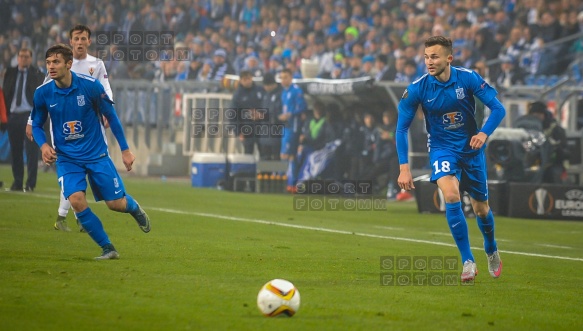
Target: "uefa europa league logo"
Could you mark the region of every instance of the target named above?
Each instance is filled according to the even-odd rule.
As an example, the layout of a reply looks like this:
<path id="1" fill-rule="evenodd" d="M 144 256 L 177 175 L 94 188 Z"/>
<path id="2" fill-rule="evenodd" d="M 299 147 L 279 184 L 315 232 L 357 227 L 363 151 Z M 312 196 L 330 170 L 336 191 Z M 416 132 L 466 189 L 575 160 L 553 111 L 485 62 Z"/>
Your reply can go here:
<path id="1" fill-rule="evenodd" d="M 529 199 L 529 207 L 531 211 L 537 215 L 542 215 L 549 214 L 552 210 L 554 198 L 552 196 L 545 188 L 540 188 L 536 190 L 531 195 Z"/>

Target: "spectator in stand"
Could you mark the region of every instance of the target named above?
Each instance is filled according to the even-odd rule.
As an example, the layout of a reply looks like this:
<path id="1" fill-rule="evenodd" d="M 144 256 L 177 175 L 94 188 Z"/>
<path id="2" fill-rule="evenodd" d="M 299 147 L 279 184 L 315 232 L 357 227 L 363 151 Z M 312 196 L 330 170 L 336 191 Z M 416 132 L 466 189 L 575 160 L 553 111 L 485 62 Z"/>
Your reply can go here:
<path id="1" fill-rule="evenodd" d="M 259 59 L 254 55 L 251 55 L 246 58 L 245 63 L 243 70 L 251 72 L 253 76 L 258 78 L 263 77 L 263 72 L 264 72 L 262 67 L 260 67 Z"/>
<path id="2" fill-rule="evenodd" d="M 204 59 L 200 56 L 193 56 L 191 61 L 190 61 L 187 75 L 186 79 L 189 80 L 196 80 L 202 68 Z"/>
<path id="3" fill-rule="evenodd" d="M 375 79 L 377 82 L 382 81 L 391 81 L 395 79 L 396 75 L 396 71 L 394 66 L 389 64 L 387 55 L 379 54 L 376 58 L 375 66 L 377 70 L 377 75 L 376 73 Z"/>
<path id="4" fill-rule="evenodd" d="M 511 86 L 524 84 L 524 80 L 525 76 L 521 68 L 517 66 L 512 58 L 506 56 L 501 58 L 502 63 L 501 66 L 501 70 L 495 81 L 497 86 L 509 88 Z"/>
<path id="5" fill-rule="evenodd" d="M 362 66 L 361 77 L 374 77 L 375 75 L 373 71 L 374 70 L 374 66 L 375 58 L 371 55 L 367 55 L 362 58 Z"/>
<path id="6" fill-rule="evenodd" d="M 235 74 L 234 70 L 227 59 L 227 52 L 223 49 L 219 49 L 214 52 L 213 57 L 213 66 L 211 71 L 209 72 L 208 79 L 212 81 L 221 81 L 226 74 Z"/>

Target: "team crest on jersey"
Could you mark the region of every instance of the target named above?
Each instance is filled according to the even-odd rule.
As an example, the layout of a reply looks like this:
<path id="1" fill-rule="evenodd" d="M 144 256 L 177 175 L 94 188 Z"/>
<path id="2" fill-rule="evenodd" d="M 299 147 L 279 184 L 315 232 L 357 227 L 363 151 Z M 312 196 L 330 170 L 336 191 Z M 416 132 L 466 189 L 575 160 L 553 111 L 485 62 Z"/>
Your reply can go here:
<path id="1" fill-rule="evenodd" d="M 458 99 L 464 99 L 465 97 L 464 91 L 463 88 L 459 88 L 455 89 L 455 90 L 457 98 Z"/>
<path id="2" fill-rule="evenodd" d="M 84 106 L 85 104 L 85 99 L 84 95 L 79 95 L 81 96 L 77 96 L 78 107 L 79 106 Z"/>
<path id="3" fill-rule="evenodd" d="M 95 71 L 93 67 L 90 67 L 88 72 L 90 72 L 88 73 L 92 76 L 94 72 Z"/>

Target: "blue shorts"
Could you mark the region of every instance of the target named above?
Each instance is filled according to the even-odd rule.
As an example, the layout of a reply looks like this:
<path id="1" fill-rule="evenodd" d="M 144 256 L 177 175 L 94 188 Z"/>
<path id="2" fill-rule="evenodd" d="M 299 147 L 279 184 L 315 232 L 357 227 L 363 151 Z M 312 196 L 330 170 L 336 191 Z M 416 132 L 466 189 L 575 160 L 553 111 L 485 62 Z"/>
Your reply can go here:
<path id="1" fill-rule="evenodd" d="M 289 128 L 285 127 L 284 130 L 284 134 L 282 138 L 281 148 L 280 153 L 282 154 L 291 155 L 295 155 L 296 154 L 299 142 L 299 138 L 300 134 L 299 132 L 293 132 L 293 130 Z"/>
<path id="2" fill-rule="evenodd" d="M 88 178 L 95 200 L 98 201 L 102 200 L 109 201 L 119 199 L 125 196 L 125 189 L 122 181 L 110 157 L 104 157 L 99 160 L 90 162 L 79 162 L 57 159 L 56 167 L 59 184 L 65 198 L 68 198 L 73 193 L 81 191 L 86 192 L 87 186 L 86 178 Z"/>
<path id="3" fill-rule="evenodd" d="M 484 149 L 483 149 L 473 156 L 463 157 L 457 154 L 447 150 L 434 150 L 430 152 L 430 164 L 432 171 L 431 178 L 431 182 L 436 183 L 439 178 L 448 175 L 455 175 L 460 183 L 460 193 L 465 191 L 474 199 L 478 201 L 488 201 L 487 170 Z"/>

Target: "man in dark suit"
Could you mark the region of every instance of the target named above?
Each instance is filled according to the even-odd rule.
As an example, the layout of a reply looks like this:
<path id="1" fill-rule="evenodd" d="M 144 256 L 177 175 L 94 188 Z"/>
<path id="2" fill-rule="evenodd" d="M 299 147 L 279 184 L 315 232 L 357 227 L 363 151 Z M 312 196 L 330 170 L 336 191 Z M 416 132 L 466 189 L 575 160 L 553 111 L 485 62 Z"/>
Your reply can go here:
<path id="1" fill-rule="evenodd" d="M 395 80 L 396 74 L 397 73 L 395 67 L 389 63 L 389 58 L 383 54 L 379 54 L 376 58 L 375 65 L 377 69 L 377 74 L 375 78 L 376 81 L 391 81 Z"/>
<path id="2" fill-rule="evenodd" d="M 40 70 L 32 65 L 32 50 L 24 48 L 18 52 L 17 62 L 18 66 L 6 69 L 3 85 L 5 106 L 8 113 L 8 133 L 11 149 L 12 165 L 12 169 L 14 180 L 9 190 L 16 191 L 33 191 L 36 185 L 38 164 L 38 156 L 39 152 L 38 147 L 33 141 L 26 139 L 25 132 L 27 121 L 32 109 L 33 103 L 33 97 L 35 90 L 44 81 L 44 76 Z M 23 188 L 24 180 L 24 170 L 23 149 L 26 149 L 27 163 L 27 179 L 26 184 Z"/>

